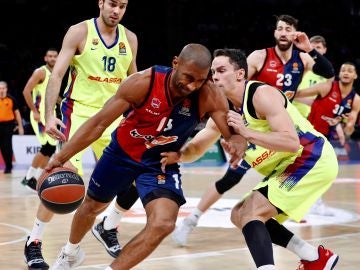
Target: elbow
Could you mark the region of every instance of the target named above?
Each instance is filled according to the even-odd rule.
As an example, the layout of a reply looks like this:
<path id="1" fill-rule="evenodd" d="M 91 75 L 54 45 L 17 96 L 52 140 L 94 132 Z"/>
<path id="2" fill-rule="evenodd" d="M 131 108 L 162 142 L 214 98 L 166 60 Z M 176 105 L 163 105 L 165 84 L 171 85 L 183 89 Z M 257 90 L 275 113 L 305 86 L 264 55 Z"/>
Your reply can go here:
<path id="1" fill-rule="evenodd" d="M 297 136 L 293 138 L 292 139 L 288 146 L 289 146 L 289 147 L 288 151 L 292 153 L 296 153 L 299 150 L 300 146 L 300 141 L 298 136 Z"/>

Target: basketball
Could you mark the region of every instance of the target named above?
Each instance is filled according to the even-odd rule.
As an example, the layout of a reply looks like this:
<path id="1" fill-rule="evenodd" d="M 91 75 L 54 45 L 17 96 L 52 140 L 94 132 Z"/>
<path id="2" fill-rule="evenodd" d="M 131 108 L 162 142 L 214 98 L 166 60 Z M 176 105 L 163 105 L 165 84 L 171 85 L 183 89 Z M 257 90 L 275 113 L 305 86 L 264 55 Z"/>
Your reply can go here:
<path id="1" fill-rule="evenodd" d="M 40 177 L 37 184 L 37 189 L 38 195 L 40 199 L 46 208 L 55 213 L 60 214 L 66 214 L 71 212 L 77 209 L 82 202 L 85 196 L 85 186 L 82 178 L 74 171 L 68 168 L 62 167 L 57 167 L 48 172 L 44 171 Z"/>

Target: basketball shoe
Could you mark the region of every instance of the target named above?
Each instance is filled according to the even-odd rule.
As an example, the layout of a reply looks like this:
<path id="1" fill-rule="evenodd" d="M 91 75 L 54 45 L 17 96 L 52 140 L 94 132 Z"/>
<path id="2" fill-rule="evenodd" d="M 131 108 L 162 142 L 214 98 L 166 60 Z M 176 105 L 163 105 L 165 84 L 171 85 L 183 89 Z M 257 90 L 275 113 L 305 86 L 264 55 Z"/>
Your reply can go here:
<path id="1" fill-rule="evenodd" d="M 119 255 L 121 251 L 121 247 L 118 241 L 117 234 L 117 230 L 116 228 L 108 230 L 104 230 L 104 222 L 107 217 L 105 216 L 101 222 L 96 225 L 92 226 L 92 231 L 93 235 L 97 238 L 97 240 L 101 242 L 104 246 L 109 255 L 115 258 Z"/>
<path id="2" fill-rule="evenodd" d="M 321 244 L 318 248 L 319 259 L 312 261 L 301 260 L 297 270 L 332 270 L 335 266 L 339 258 L 339 256 L 335 254 L 331 251 L 327 249 L 325 249 Z"/>
<path id="3" fill-rule="evenodd" d="M 323 198 L 319 198 L 310 209 L 309 212 L 309 214 L 313 215 L 326 216 L 332 216 L 336 215 L 334 213 L 329 206 L 326 205 L 322 199 Z"/>
<path id="4" fill-rule="evenodd" d="M 29 178 L 31 179 L 26 179 L 26 177 L 24 177 L 24 178 L 21 182 L 23 185 L 29 188 L 33 191 L 36 191 L 37 180 L 33 177 Z"/>
<path id="5" fill-rule="evenodd" d="M 176 227 L 172 235 L 172 237 L 176 244 L 180 246 L 184 246 L 187 244 L 188 236 L 197 225 L 197 223 L 190 219 L 189 218 L 185 218 L 180 225 Z"/>
<path id="6" fill-rule="evenodd" d="M 85 254 L 83 250 L 78 246 L 74 254 L 66 254 L 65 251 L 65 246 L 64 246 L 59 254 L 57 259 L 54 264 L 51 268 L 51 270 L 69 270 L 74 268 L 78 266 L 83 262 L 85 258 Z"/>
<path id="7" fill-rule="evenodd" d="M 33 270 L 45 270 L 49 269 L 49 266 L 45 261 L 42 255 L 41 248 L 42 242 L 38 240 L 36 240 L 32 242 L 28 245 L 27 244 L 29 237 L 27 237 L 27 239 L 25 243 L 24 252 L 24 258 L 25 262 L 28 266 L 28 269 Z"/>

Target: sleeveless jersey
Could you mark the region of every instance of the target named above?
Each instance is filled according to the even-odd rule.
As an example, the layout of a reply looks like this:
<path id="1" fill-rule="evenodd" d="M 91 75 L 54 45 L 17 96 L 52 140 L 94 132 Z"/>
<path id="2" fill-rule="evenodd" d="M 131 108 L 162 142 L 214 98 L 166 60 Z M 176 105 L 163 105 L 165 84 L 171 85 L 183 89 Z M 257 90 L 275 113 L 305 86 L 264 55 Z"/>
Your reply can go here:
<path id="1" fill-rule="evenodd" d="M 304 75 L 302 79 L 300 85 L 299 83 L 298 89 L 302 89 L 310 87 L 315 84 L 325 82 L 327 81 L 327 79 L 319 75 L 318 75 L 312 71 L 307 71 Z"/>
<path id="2" fill-rule="evenodd" d="M 40 120 L 43 125 L 45 124 L 45 97 L 46 89 L 51 73 L 51 72 L 47 67 L 46 65 L 39 67 L 44 70 L 46 74 L 43 82 L 35 86 L 32 92 L 32 96 L 33 102 L 40 114 Z M 30 117 L 33 118 L 33 113 L 31 110 L 30 115 Z"/>
<path id="3" fill-rule="evenodd" d="M 296 93 L 299 84 L 300 84 L 304 71 L 304 65 L 300 57 L 300 51 L 293 49 L 291 58 L 289 60 L 285 65 L 276 53 L 275 48 L 273 47 L 271 48 L 266 48 L 266 57 L 263 65 L 260 71 L 250 79 L 261 81 L 266 83 L 277 88 L 285 93 L 289 100 L 292 101 Z"/>
<path id="4" fill-rule="evenodd" d="M 302 91 L 300 90 L 306 88 L 310 87 L 315 84 L 320 83 L 326 82 L 327 79 L 321 76 L 316 74 L 312 71 L 307 71 L 304 75 L 300 84 L 297 91 Z M 309 114 L 311 109 L 311 105 L 305 104 L 301 102 L 297 102 L 296 99 L 293 103 L 300 112 L 305 118 L 307 118 Z M 311 97 L 310 98 L 314 99 L 317 97 L 315 96 Z"/>
<path id="5" fill-rule="evenodd" d="M 99 31 L 95 18 L 86 21 L 88 31 L 86 41 L 83 52 L 79 55 L 76 55 L 72 58 L 67 86 L 64 93 L 64 97 L 78 102 L 87 106 L 93 107 L 98 109 L 103 107 L 106 101 L 115 94 L 121 81 L 127 77 L 127 72 L 133 57 L 130 45 L 127 39 L 124 26 L 118 25 L 116 38 L 113 44 L 109 46 L 106 45 Z"/>
<path id="6" fill-rule="evenodd" d="M 339 85 L 339 81 L 333 81 L 331 89 L 329 93 L 324 97 L 318 96 L 315 100 L 311 107 L 311 111 L 307 119 L 313 124 L 314 128 L 326 136 L 328 136 L 330 131 L 330 125 L 321 117 L 326 116 L 332 118 L 334 118 L 350 112 L 352 108 L 352 104 L 356 93 L 354 89 L 343 99 Z"/>
<path id="7" fill-rule="evenodd" d="M 301 145 L 297 153 L 283 152 L 274 152 L 270 150 L 268 151 L 267 155 L 272 157 L 262 159 L 259 165 L 259 160 L 254 160 L 254 158 L 258 158 L 258 152 L 257 148 L 262 148 L 252 144 L 250 144 L 248 149 L 244 158 L 252 167 L 261 173 L 269 174 L 277 165 L 280 161 L 295 158 L 301 155 L 304 146 L 318 137 L 324 137 L 321 133 L 317 132 L 312 126 L 310 122 L 305 119 L 298 111 L 292 103 L 284 96 L 286 103 L 285 105 L 286 109 L 294 123 L 300 140 Z M 263 91 L 256 88 L 264 83 L 249 80 L 245 89 L 242 111 L 242 115 L 245 124 L 248 128 L 262 132 L 270 132 L 271 130 L 267 120 L 258 119 L 256 116 L 254 107 L 252 103 L 252 98 L 256 90 L 259 91 Z"/>
<path id="8" fill-rule="evenodd" d="M 118 143 L 124 152 L 132 159 L 143 164 L 151 166 L 160 164 L 160 153 L 166 151 L 178 151 L 190 136 L 195 128 L 201 120 L 198 109 L 199 105 L 198 94 L 198 90 L 186 97 L 176 104 L 173 104 L 170 98 L 169 87 L 169 81 L 172 73 L 172 69 L 168 67 L 158 66 L 153 66 L 152 71 L 151 85 L 149 89 L 148 96 L 141 106 L 133 108 L 121 123 L 116 132 L 117 139 Z"/>

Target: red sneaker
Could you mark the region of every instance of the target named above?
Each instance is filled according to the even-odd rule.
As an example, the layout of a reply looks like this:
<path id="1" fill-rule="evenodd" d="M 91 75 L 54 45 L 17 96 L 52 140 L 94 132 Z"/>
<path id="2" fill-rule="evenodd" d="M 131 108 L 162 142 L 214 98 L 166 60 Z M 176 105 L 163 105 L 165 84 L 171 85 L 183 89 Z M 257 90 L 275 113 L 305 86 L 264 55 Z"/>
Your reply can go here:
<path id="1" fill-rule="evenodd" d="M 325 249 L 321 244 L 318 248 L 319 259 L 312 261 L 301 260 L 300 265 L 299 265 L 297 270 L 332 270 L 335 266 L 339 258 L 339 256 L 335 254 L 331 251 L 327 249 Z"/>

